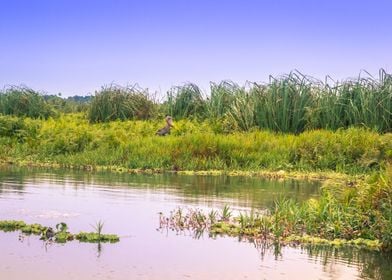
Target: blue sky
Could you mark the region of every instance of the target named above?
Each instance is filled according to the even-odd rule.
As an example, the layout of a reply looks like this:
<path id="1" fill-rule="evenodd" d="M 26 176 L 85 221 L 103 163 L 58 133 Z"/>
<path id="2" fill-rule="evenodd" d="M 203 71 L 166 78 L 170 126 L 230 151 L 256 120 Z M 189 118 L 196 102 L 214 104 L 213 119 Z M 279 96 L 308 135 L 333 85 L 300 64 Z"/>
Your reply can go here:
<path id="1" fill-rule="evenodd" d="M 46 0 L 14 1 L 0 0 L 0 87 L 24 84 L 36 90 L 67 95 L 92 93 L 103 85 L 114 82 L 122 85 L 138 83 L 143 87 L 163 94 L 173 85 L 179 85 L 185 82 L 194 82 L 206 90 L 210 82 L 230 79 L 242 85 L 246 80 L 262 82 L 268 81 L 269 74 L 280 75 L 295 69 L 318 78 L 329 75 L 336 79 L 342 79 L 358 75 L 363 68 L 376 76 L 379 68 L 385 68 L 388 72 L 392 72 L 392 1 L 385 0 L 361 1 L 271 0 L 214 1 L 194 0 L 130 1 L 112 0 L 102 1 Z"/>

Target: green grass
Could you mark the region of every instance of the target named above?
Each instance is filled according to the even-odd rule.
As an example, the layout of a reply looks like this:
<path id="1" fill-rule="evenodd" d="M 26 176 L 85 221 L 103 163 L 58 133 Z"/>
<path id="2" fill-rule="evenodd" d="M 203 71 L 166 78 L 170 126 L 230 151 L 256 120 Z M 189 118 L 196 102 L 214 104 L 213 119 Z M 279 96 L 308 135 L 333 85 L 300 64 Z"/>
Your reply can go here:
<path id="1" fill-rule="evenodd" d="M 57 115 L 52 106 L 51 107 L 44 99 L 43 95 L 29 88 L 25 87 L 18 87 L 14 86 L 6 89 L 4 91 L 0 91 L 0 114 L 7 115 L 12 115 L 20 117 L 42 118 L 46 118 Z"/>
<path id="2" fill-rule="evenodd" d="M 123 87 L 112 85 L 107 87 L 103 87 L 98 93 L 97 91 L 92 101 L 88 113 L 88 119 L 92 122 L 104 122 L 116 120 L 137 119 L 147 119 L 153 117 L 156 112 L 156 106 L 147 92 L 140 89 L 136 86 L 130 87 Z"/>
<path id="3" fill-rule="evenodd" d="M 36 118 L 56 117 L 61 113 L 83 112 L 88 120 L 93 123 L 121 120 L 152 120 L 161 119 L 166 114 L 171 115 L 175 120 L 194 119 L 207 121 L 213 126 L 215 131 L 229 133 L 237 131 L 251 131 L 257 129 L 296 134 L 309 130 L 320 129 L 336 130 L 343 128 L 358 127 L 370 129 L 380 133 L 392 132 L 392 76 L 380 68 L 378 79 L 368 75 L 359 75 L 358 78 L 337 82 L 330 80 L 323 82 L 296 71 L 277 77 L 271 77 L 268 83 L 262 84 L 247 82 L 243 87 L 229 81 L 223 81 L 219 83 L 211 83 L 209 96 L 196 85 L 192 83 L 172 87 L 167 93 L 165 99 L 160 102 L 146 89 L 140 88 L 136 85 L 132 87 L 124 87 L 113 85 L 105 86 L 92 97 L 76 97 L 64 99 L 56 95 L 44 95 L 25 87 L 9 87 L 0 92 L 0 114 Z"/>
<path id="4" fill-rule="evenodd" d="M 392 134 L 380 134 L 364 128 L 353 128 L 335 131 L 317 130 L 307 131 L 298 135 L 276 133 L 265 131 L 239 132 L 231 134 L 216 133 L 214 126 L 209 123 L 184 120 L 176 122 L 171 135 L 166 137 L 155 136 L 155 131 L 163 124 L 158 121 L 117 121 L 106 123 L 90 124 L 82 115 L 78 115 L 67 115 L 54 119 L 43 120 L 19 119 L 12 117 L 0 117 L 0 160 L 4 162 L 29 163 L 44 163 L 59 164 L 65 167 L 94 167 L 101 166 L 129 169 L 152 169 L 182 171 L 189 170 L 258 171 L 262 170 L 279 171 L 318 172 L 322 171 L 355 174 L 367 173 L 384 168 L 386 163 L 392 161 Z"/>

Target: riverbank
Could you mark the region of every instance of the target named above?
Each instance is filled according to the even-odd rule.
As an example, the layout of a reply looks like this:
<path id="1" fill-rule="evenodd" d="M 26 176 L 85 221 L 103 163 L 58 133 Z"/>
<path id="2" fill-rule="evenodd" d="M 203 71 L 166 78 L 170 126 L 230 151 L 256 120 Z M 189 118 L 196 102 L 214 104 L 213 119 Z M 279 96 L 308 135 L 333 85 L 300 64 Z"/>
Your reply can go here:
<path id="1" fill-rule="evenodd" d="M 38 166 L 88 170 L 108 170 L 117 172 L 140 173 L 157 173 L 168 172 L 189 175 L 259 176 L 276 179 L 317 179 L 326 181 L 320 199 L 316 200 L 312 199 L 301 204 L 291 201 L 283 203 L 284 209 L 277 203 L 271 213 L 269 224 L 283 227 L 283 237 L 307 235 L 328 240 L 354 240 L 359 238 L 369 240 L 379 240 L 381 248 L 391 249 L 392 223 L 392 195 L 390 163 L 392 162 L 392 133 L 380 134 L 364 128 L 353 128 L 335 131 L 323 130 L 312 130 L 297 134 L 285 134 L 257 130 L 246 132 L 218 133 L 212 123 L 186 120 L 178 121 L 170 136 L 159 137 L 154 134 L 161 124 L 155 121 L 115 121 L 106 123 L 90 124 L 82 114 L 77 115 L 64 115 L 56 119 L 40 120 L 1 116 L 0 121 L 0 162 L 25 166 Z M 279 228 L 272 228 L 269 232 L 275 231 Z"/>
<path id="2" fill-rule="evenodd" d="M 214 125 L 207 122 L 199 123 L 187 120 L 177 121 L 170 137 L 155 137 L 155 130 L 161 126 L 157 121 L 117 121 L 101 124 L 90 124 L 83 115 L 78 115 L 64 115 L 56 119 L 36 120 L 2 116 L 0 120 L 0 161 L 5 163 L 59 166 L 68 168 L 103 169 L 132 172 L 180 172 L 184 174 L 208 172 L 210 174 L 219 173 L 232 174 L 239 173 L 243 175 L 259 173 L 279 178 L 283 173 L 295 177 L 307 177 L 306 174 L 337 174 L 356 175 L 367 174 L 384 169 L 386 164 L 392 161 L 392 134 L 381 134 L 362 128 L 354 128 L 336 131 L 320 130 L 309 131 L 296 135 L 257 130 L 249 132 L 239 132 L 224 134 L 214 132 Z"/>

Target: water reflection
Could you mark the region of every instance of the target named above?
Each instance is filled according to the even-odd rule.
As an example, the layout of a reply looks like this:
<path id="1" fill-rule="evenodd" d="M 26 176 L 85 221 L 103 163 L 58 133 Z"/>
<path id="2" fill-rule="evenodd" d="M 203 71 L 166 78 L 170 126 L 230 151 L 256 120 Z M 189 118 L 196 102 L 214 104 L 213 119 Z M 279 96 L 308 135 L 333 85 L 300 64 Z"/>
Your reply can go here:
<path id="1" fill-rule="evenodd" d="M 76 190 L 92 187 L 101 187 L 101 191 L 107 191 L 109 195 L 118 196 L 117 192 L 121 186 L 135 189 L 148 190 L 155 193 L 159 192 L 163 194 L 171 193 L 176 195 L 185 203 L 203 203 L 209 206 L 227 203 L 245 207 L 263 208 L 272 206 L 275 199 L 279 196 L 291 197 L 301 201 L 310 197 L 318 195 L 320 182 L 304 182 L 293 180 L 270 180 L 257 177 L 202 176 L 191 176 L 171 174 L 140 175 L 136 174 L 122 174 L 107 172 L 97 172 L 93 173 L 61 170 L 29 169 L 12 167 L 0 169 L 0 197 L 9 194 L 22 194 L 26 191 L 24 187 L 27 183 L 30 186 L 45 182 L 54 185 L 60 185 L 68 187 L 72 187 Z"/>

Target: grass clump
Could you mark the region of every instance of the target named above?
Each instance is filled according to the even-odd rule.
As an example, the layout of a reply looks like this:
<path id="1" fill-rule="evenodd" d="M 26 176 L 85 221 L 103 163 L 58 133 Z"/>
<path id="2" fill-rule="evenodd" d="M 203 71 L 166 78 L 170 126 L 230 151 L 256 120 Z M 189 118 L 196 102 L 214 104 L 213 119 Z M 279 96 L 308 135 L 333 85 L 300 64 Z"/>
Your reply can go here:
<path id="1" fill-rule="evenodd" d="M 52 116 L 55 116 L 55 112 L 51 106 L 46 102 L 43 96 L 39 93 L 33 90 L 26 87 L 11 87 L 0 93 L 0 114 L 7 115 L 12 115 L 20 117 L 41 118 L 46 119 Z"/>
<path id="2" fill-rule="evenodd" d="M 81 232 L 77 234 L 73 234 L 69 232 L 67 224 L 62 222 L 56 225 L 56 229 L 55 230 L 50 227 L 47 227 L 36 223 L 32 224 L 27 224 L 22 221 L 8 220 L 0 221 L 0 230 L 5 232 L 14 231 L 20 231 L 24 234 L 31 235 L 40 235 L 42 240 L 53 241 L 59 243 L 66 243 L 67 241 L 71 241 L 75 239 L 81 242 L 98 243 L 103 242 L 107 242 L 114 243 L 120 240 L 118 236 L 114 234 L 102 234 L 103 223 L 99 222 L 97 224 L 96 232 Z"/>
<path id="3" fill-rule="evenodd" d="M 90 108 L 88 114 L 89 121 L 94 123 L 99 122 L 106 122 L 116 120 L 137 119 L 141 120 L 150 118 L 154 116 L 156 111 L 156 106 L 146 91 L 140 90 L 137 86 L 129 87 L 123 87 L 112 85 L 107 87 L 103 87 L 92 99 Z"/>
<path id="4" fill-rule="evenodd" d="M 111 234 L 99 234 L 95 232 L 81 232 L 75 235 L 75 239 L 80 241 L 81 242 L 96 243 L 100 242 L 104 242 L 115 243 L 119 241 L 119 237 L 117 235 Z"/>
<path id="5" fill-rule="evenodd" d="M 180 119 L 192 117 L 200 117 L 204 116 L 205 112 L 205 103 L 203 99 L 201 91 L 198 86 L 192 83 L 189 83 L 182 86 L 173 87 L 168 91 L 167 96 L 167 100 L 164 104 L 166 113 L 172 116 L 172 117 Z"/>

